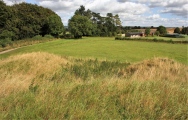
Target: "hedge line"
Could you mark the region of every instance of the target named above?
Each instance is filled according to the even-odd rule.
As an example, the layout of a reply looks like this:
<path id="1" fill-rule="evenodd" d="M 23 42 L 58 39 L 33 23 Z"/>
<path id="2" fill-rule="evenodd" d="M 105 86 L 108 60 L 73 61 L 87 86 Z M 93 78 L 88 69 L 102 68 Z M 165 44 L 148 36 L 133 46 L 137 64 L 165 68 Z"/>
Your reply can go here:
<path id="1" fill-rule="evenodd" d="M 179 44 L 188 44 L 188 41 L 184 40 L 178 41 L 173 41 L 172 39 L 168 40 L 153 38 L 155 39 L 141 38 L 136 38 L 122 37 L 115 37 L 115 40 L 123 40 L 134 41 L 138 41 L 151 42 L 161 42 L 166 43 Z"/>

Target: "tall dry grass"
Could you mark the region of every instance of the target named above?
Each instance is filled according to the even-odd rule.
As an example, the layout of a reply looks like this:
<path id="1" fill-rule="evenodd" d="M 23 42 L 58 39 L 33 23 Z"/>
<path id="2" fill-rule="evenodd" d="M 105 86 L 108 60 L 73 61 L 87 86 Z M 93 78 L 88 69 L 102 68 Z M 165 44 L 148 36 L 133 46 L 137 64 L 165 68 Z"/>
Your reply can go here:
<path id="1" fill-rule="evenodd" d="M 66 65 L 68 62 L 69 61 L 65 59 L 55 55 L 46 53 L 38 52 L 36 53 L 31 53 L 14 56 L 11 56 L 10 58 L 3 60 L 0 61 L 0 74 L 1 72 L 0 79 L 1 82 L 0 87 L 0 96 L 8 94 L 12 92 L 16 92 L 24 90 L 27 90 L 29 86 L 33 81 L 35 84 L 39 84 L 41 82 L 47 82 L 47 80 L 52 79 L 55 74 L 59 72 L 60 72 L 62 66 Z"/>
<path id="2" fill-rule="evenodd" d="M 155 59 L 145 60 L 142 62 L 130 65 L 126 70 L 125 75 L 127 77 L 131 77 L 128 79 L 137 80 L 141 80 L 139 81 L 148 80 L 161 80 L 176 81 L 187 82 L 188 78 L 188 70 L 187 66 L 186 66 L 167 58 L 153 58 Z"/>
<path id="3" fill-rule="evenodd" d="M 39 52 L 35 53 L 30 53 L 19 55 L 9 57 L 0 61 L 0 99 L 0 119 L 188 119 L 188 94 L 187 71 L 188 67 L 168 58 L 156 58 L 132 64 L 109 61 L 102 61 L 95 59 L 85 59 L 63 58 L 59 56 L 47 53 Z"/>

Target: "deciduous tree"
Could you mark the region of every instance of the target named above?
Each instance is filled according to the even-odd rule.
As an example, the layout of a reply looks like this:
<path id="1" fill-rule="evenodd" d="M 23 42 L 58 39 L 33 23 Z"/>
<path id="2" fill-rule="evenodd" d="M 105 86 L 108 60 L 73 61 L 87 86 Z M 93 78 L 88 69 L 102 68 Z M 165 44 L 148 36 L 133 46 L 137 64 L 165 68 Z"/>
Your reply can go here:
<path id="1" fill-rule="evenodd" d="M 180 33 L 180 28 L 177 27 L 174 29 L 174 33 Z"/>
<path id="2" fill-rule="evenodd" d="M 74 35 L 75 38 L 82 38 L 82 36 L 88 36 L 92 35 L 92 31 L 93 25 L 89 18 L 85 16 L 78 15 L 74 15 L 69 21 L 68 25 L 69 27 L 70 32 Z"/>
<path id="3" fill-rule="evenodd" d="M 150 34 L 150 28 L 146 28 L 145 33 L 147 36 Z"/>
<path id="4" fill-rule="evenodd" d="M 167 33 L 167 31 L 165 27 L 161 25 L 161 27 L 160 25 L 157 29 L 158 32 L 159 30 L 160 35 L 163 35 Z"/>

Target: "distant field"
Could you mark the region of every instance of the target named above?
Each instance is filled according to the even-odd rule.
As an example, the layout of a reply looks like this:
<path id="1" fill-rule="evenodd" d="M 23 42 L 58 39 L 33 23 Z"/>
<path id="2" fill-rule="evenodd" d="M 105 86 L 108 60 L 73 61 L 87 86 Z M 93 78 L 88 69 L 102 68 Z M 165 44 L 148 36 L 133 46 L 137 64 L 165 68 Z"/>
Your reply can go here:
<path id="1" fill-rule="evenodd" d="M 116 61 L 127 62 L 136 62 L 155 57 L 166 57 L 171 58 L 177 61 L 182 63 L 187 64 L 187 54 L 188 56 L 187 49 L 187 45 L 182 44 L 178 44 L 156 43 L 140 42 L 136 41 L 117 41 L 113 38 L 89 37 L 85 37 L 85 38 L 78 40 L 61 40 L 51 41 L 46 43 L 42 43 L 22 48 L 3 54 L 0 55 L 0 58 L 4 58 L 9 56 L 23 53 L 36 52 L 40 51 L 42 52 L 46 52 L 53 53 L 58 55 L 71 57 L 80 58 L 94 58 L 111 60 Z"/>
<path id="2" fill-rule="evenodd" d="M 149 39 L 154 39 L 154 38 L 166 40 L 179 41 L 188 41 L 188 36 L 185 36 L 185 38 L 176 38 L 164 37 L 160 37 L 154 36 L 156 37 L 145 37 Z"/>

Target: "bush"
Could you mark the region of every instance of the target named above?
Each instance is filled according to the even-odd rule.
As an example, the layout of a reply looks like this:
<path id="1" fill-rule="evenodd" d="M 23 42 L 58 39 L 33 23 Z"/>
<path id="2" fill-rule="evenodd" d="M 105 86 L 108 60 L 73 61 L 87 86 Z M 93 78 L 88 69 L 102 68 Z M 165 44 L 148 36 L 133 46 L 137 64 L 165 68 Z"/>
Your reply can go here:
<path id="1" fill-rule="evenodd" d="M 60 38 L 69 39 L 73 39 L 75 37 L 71 34 L 65 34 L 62 36 L 60 36 Z"/>
<path id="2" fill-rule="evenodd" d="M 6 38 L 2 40 L 0 40 L 0 46 L 3 47 L 7 47 L 8 45 L 12 45 L 12 42 L 10 38 Z"/>
<path id="3" fill-rule="evenodd" d="M 174 44 L 174 41 L 171 39 L 166 42 L 168 42 Z"/>
<path id="4" fill-rule="evenodd" d="M 50 39 L 54 39 L 55 38 L 51 35 L 45 35 L 44 38 Z"/>
<path id="5" fill-rule="evenodd" d="M 154 38 L 153 41 L 156 42 L 157 42 L 157 38 Z"/>
<path id="6" fill-rule="evenodd" d="M 43 40 L 43 37 L 41 35 L 37 35 L 33 37 L 32 40 Z"/>

